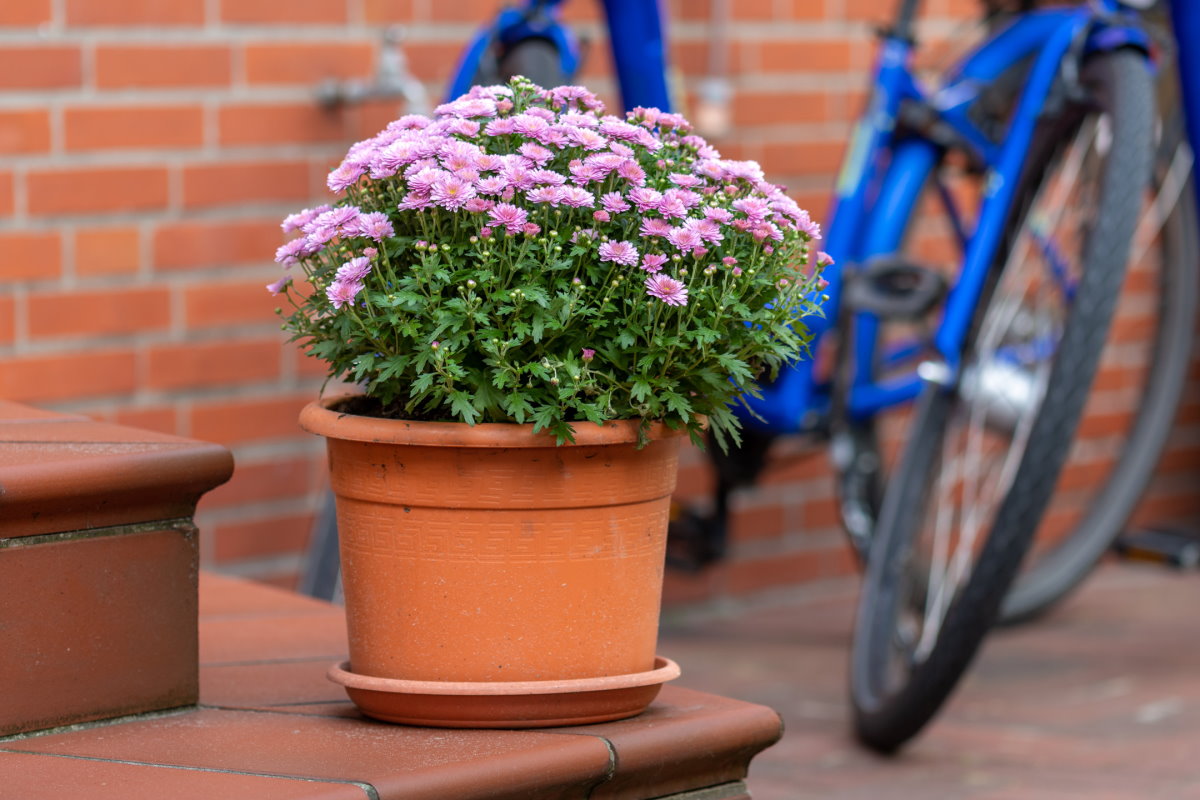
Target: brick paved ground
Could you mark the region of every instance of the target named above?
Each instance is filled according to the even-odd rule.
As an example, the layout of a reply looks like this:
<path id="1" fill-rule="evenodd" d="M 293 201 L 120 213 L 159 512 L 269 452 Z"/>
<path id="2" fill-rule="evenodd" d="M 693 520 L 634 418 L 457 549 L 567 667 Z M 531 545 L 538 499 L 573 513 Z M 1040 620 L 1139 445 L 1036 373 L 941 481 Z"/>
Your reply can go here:
<path id="1" fill-rule="evenodd" d="M 843 583 L 811 587 L 768 604 L 666 619 L 661 650 L 683 666 L 682 685 L 770 705 L 781 712 L 787 725 L 784 739 L 754 760 L 749 784 L 754 800 L 935 798 L 1089 800 L 1132 800 L 1200 798 L 1200 575 L 1124 564 L 1106 566 L 1074 599 L 1040 622 L 994 634 L 968 678 L 932 727 L 896 759 L 879 759 L 856 747 L 849 736 L 846 668 L 855 585 Z"/>

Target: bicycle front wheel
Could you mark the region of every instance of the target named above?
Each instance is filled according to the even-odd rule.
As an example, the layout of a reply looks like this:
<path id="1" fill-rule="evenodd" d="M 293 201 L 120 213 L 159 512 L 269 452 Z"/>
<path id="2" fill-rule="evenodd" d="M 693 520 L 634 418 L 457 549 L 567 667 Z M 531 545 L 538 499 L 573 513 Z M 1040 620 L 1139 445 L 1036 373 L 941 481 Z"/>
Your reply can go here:
<path id="1" fill-rule="evenodd" d="M 916 407 L 908 440 L 887 484 L 870 548 L 855 628 L 851 668 L 851 690 L 856 734 L 864 744 L 881 752 L 892 752 L 922 729 L 953 690 L 992 624 L 1049 500 L 1087 398 L 1113 313 L 1151 159 L 1153 112 L 1152 88 L 1143 57 L 1129 51 L 1094 56 L 1080 72 L 1090 100 L 1040 124 L 1015 200 L 1001 257 L 977 308 L 957 379 L 951 380 L 932 362 L 921 366 L 928 383 Z"/>

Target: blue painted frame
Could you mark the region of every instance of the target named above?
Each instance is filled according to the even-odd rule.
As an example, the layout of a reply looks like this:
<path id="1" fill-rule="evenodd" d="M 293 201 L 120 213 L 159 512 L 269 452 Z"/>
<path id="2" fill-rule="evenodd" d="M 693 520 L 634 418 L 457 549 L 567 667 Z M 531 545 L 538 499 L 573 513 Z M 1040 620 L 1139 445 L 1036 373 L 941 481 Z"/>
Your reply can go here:
<path id="1" fill-rule="evenodd" d="M 987 169 L 986 194 L 934 338 L 934 346 L 952 373 L 958 368 L 961 348 L 994 257 L 1038 118 L 1063 63 L 1076 45 L 1083 53 L 1129 46 L 1150 49 L 1146 33 L 1122 18 L 1114 0 L 1101 0 L 1089 6 L 1035 11 L 1017 17 L 948 72 L 936 95 L 921 88 L 909 66 L 913 44 L 904 37 L 885 36 L 876 62 L 872 96 L 852 138 L 838 178 L 824 246 L 836 262 L 824 275 L 829 282 L 823 316 L 805 321 L 817 344 L 825 333 L 838 327 L 845 271 L 896 251 L 921 190 L 941 158 L 935 144 L 915 138 L 896 139 L 893 134 L 900 105 L 907 97 L 936 107 L 942 120 L 971 145 Z M 855 315 L 853 370 L 846 397 L 847 412 L 856 419 L 868 418 L 882 409 L 915 399 L 923 384 L 915 372 L 879 382 L 873 377 L 878 359 L 889 365 L 912 355 L 911 348 L 881 355 L 875 351 L 879 320 L 867 312 Z M 812 360 L 806 360 L 787 370 L 757 398 L 745 398 L 749 411 L 741 414 L 746 423 L 780 433 L 799 432 L 818 423 L 829 407 L 831 386 L 814 381 Z M 1028 56 L 1034 58 L 1025 87 L 1002 143 L 992 142 L 966 114 L 972 100 L 1004 71 Z"/>

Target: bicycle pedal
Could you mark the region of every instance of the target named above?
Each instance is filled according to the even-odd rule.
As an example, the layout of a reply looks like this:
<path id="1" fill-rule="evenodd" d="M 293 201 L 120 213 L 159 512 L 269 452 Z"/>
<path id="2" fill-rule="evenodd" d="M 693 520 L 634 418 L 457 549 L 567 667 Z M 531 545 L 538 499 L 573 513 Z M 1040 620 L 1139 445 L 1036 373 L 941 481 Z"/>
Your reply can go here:
<path id="1" fill-rule="evenodd" d="M 1174 530 L 1147 529 L 1123 533 L 1114 541 L 1113 548 L 1120 557 L 1129 560 L 1157 563 L 1182 569 L 1200 569 L 1200 534 Z"/>
<path id="2" fill-rule="evenodd" d="M 912 321 L 921 319 L 943 299 L 947 290 L 946 280 L 942 275 L 928 268 L 899 258 L 885 257 L 872 260 L 849 279 L 844 300 L 852 310 L 867 312 L 886 320 Z"/>

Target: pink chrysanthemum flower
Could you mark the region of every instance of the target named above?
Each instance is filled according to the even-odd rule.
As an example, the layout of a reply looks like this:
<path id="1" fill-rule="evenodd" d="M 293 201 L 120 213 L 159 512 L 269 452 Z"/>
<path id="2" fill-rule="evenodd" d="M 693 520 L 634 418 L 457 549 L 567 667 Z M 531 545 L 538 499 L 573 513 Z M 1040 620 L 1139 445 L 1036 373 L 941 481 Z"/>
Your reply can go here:
<path id="1" fill-rule="evenodd" d="M 773 241 L 782 241 L 783 237 L 782 233 L 778 227 L 769 222 L 764 222 L 753 227 L 752 234 L 757 241 L 762 241 L 769 238 Z"/>
<path id="2" fill-rule="evenodd" d="M 494 100 L 482 98 L 473 98 L 471 99 L 461 99 L 438 106 L 434 113 L 439 116 L 472 117 L 495 117 L 497 112 L 496 104 Z"/>
<path id="3" fill-rule="evenodd" d="M 499 194 L 508 186 L 508 182 L 504 178 L 496 176 L 489 177 L 480 179 L 476 184 L 477 191 L 483 194 L 494 195 Z"/>
<path id="4" fill-rule="evenodd" d="M 345 263 L 339 267 L 336 273 L 336 280 L 345 283 L 361 283 L 370 271 L 371 267 L 370 260 L 365 257 L 356 257 Z"/>
<path id="5" fill-rule="evenodd" d="M 557 186 L 542 186 L 526 192 L 526 198 L 531 202 L 537 204 L 548 204 L 552 206 L 556 206 L 563 201 L 563 189 Z"/>
<path id="6" fill-rule="evenodd" d="M 601 244 L 599 248 L 600 261 L 609 261 L 628 266 L 632 266 L 638 263 L 638 251 L 632 243 L 625 241 L 609 241 Z"/>
<path id="7" fill-rule="evenodd" d="M 552 185 L 561 186 L 567 182 L 567 177 L 553 170 L 543 169 L 535 169 L 530 172 L 530 176 L 534 183 L 541 185 Z"/>
<path id="8" fill-rule="evenodd" d="M 349 236 L 359 236 L 369 238 L 378 242 L 385 238 L 394 236 L 394 228 L 387 215 L 381 212 L 372 212 L 364 214 L 360 214 L 358 218 L 346 224 L 342 230 Z"/>
<path id="9" fill-rule="evenodd" d="M 565 131 L 564 126 L 557 125 L 553 125 L 544 131 L 538 134 L 536 137 L 538 141 L 547 146 L 562 149 L 569 145 L 569 140 Z"/>
<path id="10" fill-rule="evenodd" d="M 655 209 L 666 218 L 682 218 L 687 216 L 687 208 L 681 199 L 676 196 L 666 194 Z"/>
<path id="11" fill-rule="evenodd" d="M 646 181 L 646 174 L 643 168 L 633 159 L 626 159 L 618 167 L 616 171 L 620 177 L 637 186 L 643 186 Z"/>
<path id="12" fill-rule="evenodd" d="M 748 219 L 755 223 L 764 222 L 770 210 L 768 202 L 765 199 L 757 197 L 744 197 L 736 200 L 731 204 L 733 208 L 745 214 Z"/>
<path id="13" fill-rule="evenodd" d="M 595 221 L 605 223 L 611 221 L 611 216 L 607 210 L 599 209 L 594 211 L 592 216 Z"/>
<path id="14" fill-rule="evenodd" d="M 440 178 L 432 184 L 430 191 L 430 198 L 436 205 L 449 210 L 456 210 L 462 207 L 467 201 L 476 196 L 474 186 L 469 182 L 452 175 L 447 177 Z"/>
<path id="15" fill-rule="evenodd" d="M 728 223 L 733 219 L 733 215 L 728 209 L 717 207 L 706 207 L 703 212 L 705 218 L 713 220 L 719 223 Z"/>
<path id="16" fill-rule="evenodd" d="M 356 296 L 363 288 L 362 282 L 346 282 L 335 280 L 326 288 L 326 294 L 328 298 L 332 303 L 335 309 L 339 309 L 348 304 L 352 304 Z"/>
<path id="17" fill-rule="evenodd" d="M 617 140 L 633 141 L 637 139 L 639 130 L 637 126 L 628 123 L 614 118 L 605 118 L 601 123 L 599 129 L 602 134 Z"/>
<path id="18" fill-rule="evenodd" d="M 306 254 L 305 252 L 307 243 L 304 238 L 298 238 L 290 241 L 281 246 L 276 250 L 275 261 L 285 267 L 289 267 L 297 263 L 299 258 Z"/>
<path id="19" fill-rule="evenodd" d="M 480 153 L 479 147 L 467 143 L 455 141 L 447 145 L 441 154 L 440 161 L 441 165 L 447 170 L 454 172 L 465 169 L 474 169 Z"/>
<path id="20" fill-rule="evenodd" d="M 588 128 L 580 127 L 570 127 L 566 134 L 569 141 L 585 150 L 594 151 L 603 149 L 608 143 L 607 139 L 595 131 Z"/>
<path id="21" fill-rule="evenodd" d="M 573 112 L 563 113 L 559 118 L 559 122 L 563 125 L 590 128 L 597 128 L 599 125 L 599 120 L 595 117 L 589 114 L 584 114 Z"/>
<path id="22" fill-rule="evenodd" d="M 688 289 L 683 283 L 666 275 L 658 273 L 648 276 L 645 281 L 645 285 L 648 295 L 659 299 L 668 305 L 675 306 L 686 306 L 688 301 Z"/>
<path id="23" fill-rule="evenodd" d="M 522 163 L 509 161 L 504 167 L 501 172 L 502 177 L 504 177 L 510 186 L 518 190 L 526 190 L 534 187 L 535 183 L 531 171 Z"/>
<path id="24" fill-rule="evenodd" d="M 343 163 L 329 173 L 326 183 L 331 192 L 340 194 L 347 188 L 355 184 L 367 171 L 365 165 L 354 163 Z"/>
<path id="25" fill-rule="evenodd" d="M 344 206 L 327 210 L 311 219 L 302 229 L 306 233 L 311 234 L 320 229 L 333 229 L 334 233 L 348 222 L 358 217 L 360 210 L 357 206 Z"/>
<path id="26" fill-rule="evenodd" d="M 301 211 L 287 216 L 280 225 L 282 229 L 286 234 L 301 229 L 305 225 L 321 214 L 329 210 L 329 206 L 324 205 L 309 209 L 305 209 Z"/>
<path id="27" fill-rule="evenodd" d="M 612 142 L 609 147 L 610 151 L 614 154 L 625 158 L 629 158 L 635 156 L 635 151 L 628 146 L 619 142 Z"/>
<path id="28" fill-rule="evenodd" d="M 585 362 L 589 362 L 593 360 L 596 352 L 594 349 L 586 348 L 581 348 L 581 360 Z"/>
<path id="29" fill-rule="evenodd" d="M 476 156 L 475 168 L 482 172 L 492 171 L 496 171 L 500 170 L 505 162 L 502 157 L 494 154 L 481 153 Z"/>
<path id="30" fill-rule="evenodd" d="M 667 237 L 668 241 L 679 250 L 683 252 L 690 252 L 697 248 L 701 247 L 703 242 L 698 232 L 681 226 L 673 229 Z"/>
<path id="31" fill-rule="evenodd" d="M 553 154 L 551 150 L 534 143 L 525 143 L 518 148 L 518 152 L 536 166 L 542 166 L 553 158 Z"/>
<path id="32" fill-rule="evenodd" d="M 543 132 L 549 127 L 550 123 L 544 117 L 529 113 L 522 113 L 514 116 L 510 118 L 515 132 L 530 138 L 535 138 L 539 133 Z"/>
<path id="33" fill-rule="evenodd" d="M 577 103 L 588 109 L 603 110 L 603 105 L 593 93 L 584 87 L 578 86 L 560 86 L 550 90 L 550 96 L 556 105 L 567 107 Z"/>
<path id="34" fill-rule="evenodd" d="M 535 223 L 527 223 L 522 226 L 522 231 L 528 236 L 537 236 L 541 231 L 541 227 Z"/>
<path id="35" fill-rule="evenodd" d="M 619 192 L 611 192 L 604 194 L 601 198 L 601 206 L 611 214 L 619 213 L 629 209 L 630 205 Z"/>
<path id="36" fill-rule="evenodd" d="M 490 210 L 495 204 L 495 201 L 488 199 L 477 197 L 473 197 L 466 202 L 463 207 L 466 211 L 474 213 L 479 213 Z"/>
<path id="37" fill-rule="evenodd" d="M 455 119 L 444 124 L 446 133 L 469 137 L 475 137 L 479 132 L 481 127 L 480 123 L 474 120 L 466 119 Z"/>
<path id="38" fill-rule="evenodd" d="M 498 136 L 512 134 L 515 130 L 515 124 L 512 118 L 502 118 L 490 121 L 485 128 L 485 133 L 489 136 Z"/>
<path id="39" fill-rule="evenodd" d="M 292 277 L 290 275 L 286 275 L 265 287 L 271 294 L 276 295 L 281 294 L 292 281 Z"/>
<path id="40" fill-rule="evenodd" d="M 429 118 L 419 114 L 407 114 L 388 124 L 387 131 L 398 130 L 419 130 L 428 126 L 432 122 Z"/>
<path id="41" fill-rule="evenodd" d="M 635 106 L 630 113 L 631 118 L 642 122 L 651 126 L 655 125 L 662 113 L 660 109 L 653 107 L 648 108 L 639 106 Z"/>
<path id="42" fill-rule="evenodd" d="M 647 254 L 642 257 L 641 268 L 647 272 L 652 273 L 656 273 L 660 271 L 668 259 L 667 256 L 660 254 Z"/>
<path id="43" fill-rule="evenodd" d="M 669 175 L 669 180 L 677 186 L 685 188 L 696 188 L 704 185 L 704 181 L 695 175 L 682 173 L 673 173 Z"/>
<path id="44" fill-rule="evenodd" d="M 338 228 L 330 226 L 322 226 L 320 227 L 313 227 L 304 237 L 304 246 L 306 251 L 315 253 L 338 235 Z"/>
<path id="45" fill-rule="evenodd" d="M 590 192 L 585 189 L 575 186 L 569 186 L 562 189 L 562 202 L 569 206 L 578 208 L 583 207 L 592 207 L 595 203 L 595 196 Z"/>
<path id="46" fill-rule="evenodd" d="M 577 161 L 573 161 L 569 166 L 569 170 L 572 176 L 572 182 L 581 185 L 587 185 L 588 183 L 602 181 L 606 176 L 606 171 L 599 167 Z"/>
<path id="47" fill-rule="evenodd" d="M 525 210 L 507 203 L 500 203 L 489 210 L 489 219 L 499 226 L 503 226 L 509 233 L 518 233 L 528 220 L 528 215 Z"/>
<path id="48" fill-rule="evenodd" d="M 663 198 L 662 194 L 654 189 L 646 188 L 637 188 L 629 191 L 628 198 L 634 205 L 640 213 L 645 213 L 649 211 L 657 209 Z"/>
<path id="49" fill-rule="evenodd" d="M 404 197 L 398 205 L 399 210 L 422 210 L 433 206 L 430 196 L 427 192 L 410 191 Z"/>
<path id="50" fill-rule="evenodd" d="M 442 169 L 430 167 L 422 169 L 408 177 L 408 187 L 410 191 L 422 193 L 429 193 L 432 189 L 433 184 L 437 181 L 448 177 L 452 177 L 452 173 Z"/>
<path id="51" fill-rule="evenodd" d="M 684 227 L 694 230 L 701 238 L 704 241 L 711 244 L 719 244 L 725 239 L 718 223 L 710 219 L 690 219 L 684 223 Z"/>
<path id="52" fill-rule="evenodd" d="M 669 222 L 663 219 L 647 217 L 643 219 L 640 228 L 640 232 L 643 236 L 650 237 L 668 237 L 671 233 L 673 228 Z"/>

